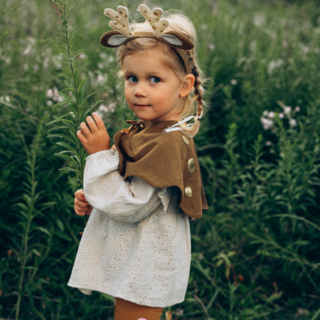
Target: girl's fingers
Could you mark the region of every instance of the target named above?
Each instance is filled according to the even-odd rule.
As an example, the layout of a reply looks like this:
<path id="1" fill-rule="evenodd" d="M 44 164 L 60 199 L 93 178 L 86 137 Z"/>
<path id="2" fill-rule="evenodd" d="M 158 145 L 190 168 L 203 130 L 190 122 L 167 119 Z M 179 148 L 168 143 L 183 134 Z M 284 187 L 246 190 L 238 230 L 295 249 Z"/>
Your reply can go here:
<path id="1" fill-rule="evenodd" d="M 87 211 L 89 206 L 87 207 L 82 207 L 78 205 L 76 205 L 75 204 L 74 209 L 80 212 L 86 212 Z"/>
<path id="2" fill-rule="evenodd" d="M 78 130 L 76 133 L 79 140 L 82 144 L 86 143 L 86 138 L 83 133 L 82 130 Z"/>
<path id="3" fill-rule="evenodd" d="M 86 201 L 84 194 L 82 189 L 78 190 L 74 193 L 75 198 L 76 198 L 80 201 Z"/>
<path id="4" fill-rule="evenodd" d="M 78 198 L 79 196 L 84 195 L 83 193 L 83 189 L 81 189 L 77 190 L 74 194 L 74 196 Z"/>
<path id="5" fill-rule="evenodd" d="M 95 122 L 89 115 L 88 117 L 87 115 L 86 120 L 89 126 L 92 133 L 94 133 L 98 131 L 99 130 L 96 123 Z"/>
<path id="6" fill-rule="evenodd" d="M 90 215 L 93 209 L 90 205 L 88 207 L 84 208 L 83 208 L 76 206 L 74 208 L 76 214 L 80 216 L 89 215 Z"/>
<path id="7" fill-rule="evenodd" d="M 81 131 L 83 135 L 87 138 L 88 138 L 91 133 L 91 132 L 88 127 L 86 123 L 84 122 L 83 121 L 80 125 Z"/>
<path id="8" fill-rule="evenodd" d="M 106 130 L 104 123 L 100 116 L 96 113 L 92 113 L 92 117 L 93 117 L 97 126 L 99 130 Z"/>
<path id="9" fill-rule="evenodd" d="M 79 210 L 75 208 L 75 213 L 80 216 L 85 216 L 86 214 L 86 212 L 80 211 Z"/>
<path id="10" fill-rule="evenodd" d="M 80 216 L 90 215 L 93 209 L 91 205 L 86 201 L 84 196 L 83 189 L 79 189 L 81 190 L 77 190 L 74 194 L 75 198 L 74 203 L 74 209 L 76 214 Z"/>
<path id="11" fill-rule="evenodd" d="M 87 208 L 89 205 L 89 203 L 84 200 L 78 200 L 76 197 L 74 202 L 75 206 L 77 206 L 83 208 Z"/>

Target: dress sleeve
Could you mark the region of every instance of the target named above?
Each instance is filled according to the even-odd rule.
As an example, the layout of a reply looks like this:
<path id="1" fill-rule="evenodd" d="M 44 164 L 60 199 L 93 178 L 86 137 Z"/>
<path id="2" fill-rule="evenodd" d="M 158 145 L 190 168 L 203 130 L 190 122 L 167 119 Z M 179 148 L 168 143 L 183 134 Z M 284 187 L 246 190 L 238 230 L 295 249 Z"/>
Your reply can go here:
<path id="1" fill-rule="evenodd" d="M 151 186 L 140 178 L 134 176 L 125 182 L 118 169 L 119 163 L 119 155 L 113 150 L 107 150 L 98 152 L 87 157 L 84 175 L 84 194 L 86 199 L 91 206 L 99 212 L 106 215 L 110 219 L 118 222 L 133 223 L 137 222 L 145 218 L 159 208 L 159 213 L 166 211 L 170 198 L 166 189 L 158 189 Z"/>

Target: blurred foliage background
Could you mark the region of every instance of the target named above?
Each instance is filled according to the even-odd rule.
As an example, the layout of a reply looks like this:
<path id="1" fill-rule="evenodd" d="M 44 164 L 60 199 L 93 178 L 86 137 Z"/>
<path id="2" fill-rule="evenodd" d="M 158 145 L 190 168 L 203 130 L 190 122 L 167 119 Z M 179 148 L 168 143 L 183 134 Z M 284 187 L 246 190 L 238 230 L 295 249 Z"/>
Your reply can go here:
<path id="1" fill-rule="evenodd" d="M 320 319 L 320 228 L 319 201 L 320 61 L 320 2 L 291 0 L 199 0 L 153 1 L 145 0 L 146 5 L 184 13 L 193 21 L 198 32 L 200 65 L 208 79 L 206 98 L 208 106 L 200 132 L 195 138 L 210 210 L 204 212 L 204 217 L 192 222 L 192 264 L 186 301 L 170 308 L 174 319 Z M 65 107 L 52 108 L 61 98 L 59 91 L 66 87 L 60 74 L 63 66 L 60 43 L 61 20 L 56 9 L 49 0 L 5 0 L 0 5 L 0 185 L 1 195 L 0 236 L 0 317 L 6 319 L 113 319 L 114 298 L 94 291 L 90 297 L 66 286 L 85 222 L 73 212 L 73 194 L 79 187 L 72 174 L 57 171 L 68 163 L 52 154 L 61 151 L 56 138 L 47 138 L 49 128 L 45 124 L 66 112 Z M 111 137 L 133 117 L 125 103 L 121 79 L 117 78 L 117 65 L 115 51 L 101 47 L 99 37 L 109 29 L 108 20 L 103 14 L 103 8 L 125 5 L 122 1 L 78 0 L 70 13 L 70 30 L 74 33 L 73 50 L 84 49 L 78 59 L 81 67 L 80 78 L 89 77 L 86 89 L 93 101 L 102 100 L 96 109 L 102 116 Z M 141 19 L 136 9 L 141 1 L 131 0 L 128 6 L 132 21 Z"/>

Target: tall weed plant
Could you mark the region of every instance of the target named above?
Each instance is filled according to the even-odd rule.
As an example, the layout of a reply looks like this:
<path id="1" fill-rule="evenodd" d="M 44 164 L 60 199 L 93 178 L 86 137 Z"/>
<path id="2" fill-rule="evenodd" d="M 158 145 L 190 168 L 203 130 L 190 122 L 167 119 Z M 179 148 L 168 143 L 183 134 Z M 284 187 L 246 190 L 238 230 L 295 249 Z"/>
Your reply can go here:
<path id="1" fill-rule="evenodd" d="M 199 38 L 199 59 L 207 77 L 211 79 L 206 96 L 209 105 L 196 141 L 209 208 L 201 219 L 192 222 L 192 263 L 186 301 L 165 310 L 172 311 L 172 319 L 318 319 L 320 315 L 319 270 L 318 244 L 320 239 L 319 202 L 319 84 L 320 12 L 318 4 L 312 1 L 296 4 L 285 1 L 187 1 L 148 3 L 150 7 L 160 6 L 164 9 L 179 9 L 195 23 Z M 89 2 L 78 0 L 67 18 L 61 1 L 60 10 L 48 1 L 9 0 L 0 6 L 0 113 L 0 166 L 1 213 L 0 218 L 1 249 L 0 254 L 0 318 L 8 319 L 113 319 L 114 298 L 95 291 L 91 296 L 86 296 L 67 285 L 83 228 L 83 220 L 75 215 L 73 209 L 73 193 L 81 184 L 80 164 L 84 165 L 85 153 L 81 151 L 73 135 L 85 116 L 80 113 L 96 104 L 96 110 L 103 118 L 111 136 L 126 125 L 125 121 L 133 116 L 125 105 L 121 81 L 117 77 L 115 52 L 100 46 L 99 37 L 109 29 L 107 20 L 102 13 L 107 4 L 100 0 Z M 135 0 L 128 4 L 132 21 L 141 19 L 134 10 L 141 2 Z M 58 119 L 71 121 L 60 125 L 68 128 L 51 129 L 50 122 L 57 124 Z M 61 151 L 72 159 L 53 156 Z M 52 133 L 68 137 L 62 141 L 60 137 L 48 137 Z M 83 102 L 83 110 L 77 114 L 77 106 Z M 79 172 L 59 170 L 68 167 Z M 77 48 L 85 48 L 75 57 Z M 116 1 L 111 7 L 124 4 Z M 65 46 L 72 36 L 72 44 Z"/>

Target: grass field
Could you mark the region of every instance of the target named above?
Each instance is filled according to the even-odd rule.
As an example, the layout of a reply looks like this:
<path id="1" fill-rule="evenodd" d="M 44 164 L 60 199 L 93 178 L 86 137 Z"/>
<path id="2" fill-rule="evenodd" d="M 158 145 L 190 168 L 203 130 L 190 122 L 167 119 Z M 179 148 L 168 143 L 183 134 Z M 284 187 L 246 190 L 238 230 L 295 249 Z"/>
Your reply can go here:
<path id="1" fill-rule="evenodd" d="M 200 132 L 195 138 L 209 207 L 202 218 L 192 222 L 192 264 L 186 301 L 167 309 L 172 311 L 174 319 L 219 319 L 224 320 L 271 319 L 320 319 L 320 210 L 320 151 L 319 147 L 320 121 L 320 5 L 312 1 L 214 0 L 147 1 L 147 6 L 180 11 L 189 17 L 195 25 L 199 40 L 198 49 L 200 64 L 207 78 L 206 93 L 207 108 Z M 66 88 L 63 75 L 65 46 L 60 44 L 62 24 L 58 11 L 49 0 L 6 0 L 0 7 L 0 183 L 1 198 L 0 211 L 0 319 L 113 319 L 114 298 L 97 292 L 87 297 L 67 285 L 85 221 L 73 212 L 73 193 L 80 187 L 73 172 L 59 171 L 60 167 L 68 167 L 68 161 L 53 155 L 63 149 L 56 137 L 48 137 L 50 128 L 47 123 L 69 111 L 65 105 L 53 106 L 63 100 L 61 90 Z M 127 125 L 125 120 L 134 118 L 124 100 L 122 79 L 117 78 L 116 52 L 100 45 L 99 37 L 109 29 L 108 20 L 103 14 L 104 8 L 125 5 L 122 1 L 77 0 L 69 15 L 69 30 L 73 35 L 71 52 L 84 49 L 77 59 L 79 80 L 89 78 L 85 86 L 85 94 L 94 94 L 87 100 L 88 105 L 101 100 L 94 109 L 102 115 L 110 136 Z M 127 3 L 131 21 L 141 19 L 136 9 L 141 2 L 133 0 Z"/>

